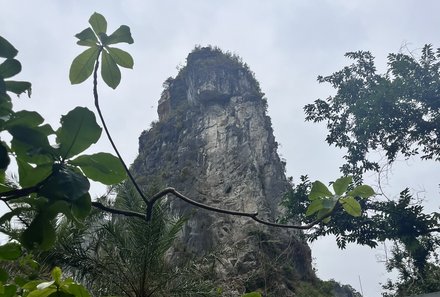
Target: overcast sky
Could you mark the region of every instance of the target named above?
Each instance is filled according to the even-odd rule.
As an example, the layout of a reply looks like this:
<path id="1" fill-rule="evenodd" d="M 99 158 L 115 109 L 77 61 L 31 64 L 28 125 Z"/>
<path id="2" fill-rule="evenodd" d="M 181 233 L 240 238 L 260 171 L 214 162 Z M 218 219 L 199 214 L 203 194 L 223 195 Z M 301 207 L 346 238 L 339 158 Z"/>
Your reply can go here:
<path id="1" fill-rule="evenodd" d="M 110 33 L 121 24 L 130 25 L 135 44 L 123 47 L 132 54 L 135 60 L 134 70 L 124 70 L 121 86 L 115 91 L 100 85 L 101 105 L 115 140 L 127 162 L 131 163 L 137 154 L 139 136 L 157 116 L 156 110 L 164 79 L 177 74 L 176 66 L 183 65 L 187 55 L 195 45 L 216 45 L 241 56 L 255 73 L 267 98 L 276 139 L 281 144 L 280 153 L 287 162 L 287 174 L 297 181 L 300 174 L 308 174 L 312 180 L 331 181 L 340 176 L 338 168 L 342 163 L 342 152 L 324 143 L 326 131 L 324 126 L 305 122 L 302 107 L 318 98 L 325 98 L 335 92 L 327 85 L 319 85 L 316 80 L 317 75 L 329 75 L 351 62 L 342 56 L 348 51 L 369 50 L 376 56 L 378 69 L 384 69 L 387 53 L 410 49 L 417 52 L 426 42 L 440 48 L 440 34 L 439 1 L 360 1 L 349 0 L 285 1 L 229 0 L 215 1 L 205 0 L 181 1 L 123 0 L 119 1 L 53 0 L 28 1 L 20 0 L 0 0 L 2 15 L 0 19 L 0 35 L 8 39 L 19 51 L 18 59 L 24 64 L 19 78 L 33 82 L 33 94 L 31 99 L 23 97 L 14 101 L 15 109 L 38 110 L 56 129 L 60 116 L 78 105 L 93 108 L 91 81 L 71 87 L 68 80 L 68 72 L 72 59 L 84 49 L 76 45 L 74 35 L 88 26 L 88 18 L 96 10 L 108 19 Z M 385 282 L 387 277 L 383 264 L 376 260 L 384 254 L 383 249 L 373 250 L 352 245 L 343 251 L 338 250 L 332 237 L 311 244 L 319 277 L 326 279 L 333 278 L 343 283 L 348 283 L 360 291 L 360 278 L 365 297 L 379 296 L 380 288 L 379 282 Z M 406 186 L 431 199 L 430 207 L 434 210 L 438 209 L 439 187 L 440 170 L 437 163 L 414 160 L 400 160 L 390 171 L 385 186 L 388 195 L 394 197 Z M 106 139 L 102 138 L 94 151 L 111 151 Z M 373 184 L 377 177 L 371 175 L 370 179 Z"/>

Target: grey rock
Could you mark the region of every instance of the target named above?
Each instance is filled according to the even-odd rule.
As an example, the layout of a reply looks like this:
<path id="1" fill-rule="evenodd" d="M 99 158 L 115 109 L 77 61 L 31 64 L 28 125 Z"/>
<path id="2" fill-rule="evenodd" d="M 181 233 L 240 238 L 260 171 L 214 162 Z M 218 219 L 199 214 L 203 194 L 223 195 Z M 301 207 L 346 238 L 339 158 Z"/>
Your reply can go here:
<path id="1" fill-rule="evenodd" d="M 143 132 L 139 139 L 139 155 L 132 166 L 139 182 L 146 188 L 157 182 L 162 186 L 171 186 L 192 199 L 215 207 L 242 212 L 258 212 L 260 218 L 274 222 L 279 214 L 279 202 L 289 185 L 286 179 L 284 165 L 277 153 L 277 145 L 272 131 L 270 118 L 266 114 L 266 101 L 252 72 L 237 58 L 212 48 L 198 48 L 188 56 L 186 65 L 174 79 L 168 79 L 158 105 L 159 122 L 153 124 L 151 129 Z M 238 296 L 246 291 L 261 290 L 275 296 L 294 296 L 295 281 L 300 280 L 306 281 L 315 278 L 311 265 L 310 247 L 301 239 L 300 232 L 264 226 L 248 218 L 224 215 L 199 209 L 170 196 L 167 200 L 170 211 L 177 216 L 192 214 L 181 235 L 180 241 L 170 253 L 175 260 L 186 255 L 204 256 L 214 254 L 213 277 L 218 280 L 226 296 Z"/>

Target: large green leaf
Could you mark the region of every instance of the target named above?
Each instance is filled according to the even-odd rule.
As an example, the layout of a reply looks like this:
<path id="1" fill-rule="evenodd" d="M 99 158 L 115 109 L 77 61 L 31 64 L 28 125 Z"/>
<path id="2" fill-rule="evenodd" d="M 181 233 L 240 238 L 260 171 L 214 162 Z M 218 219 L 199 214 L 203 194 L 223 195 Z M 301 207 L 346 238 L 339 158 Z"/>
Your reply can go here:
<path id="1" fill-rule="evenodd" d="M 321 198 L 328 197 L 333 195 L 329 190 L 323 183 L 319 181 L 315 181 L 312 185 L 312 187 L 309 196 L 309 200 L 313 200 Z"/>
<path id="2" fill-rule="evenodd" d="M 9 275 L 7 271 L 0 267 L 0 283 L 5 283 L 9 277 Z"/>
<path id="3" fill-rule="evenodd" d="M 4 38 L 1 35 L 0 38 L 0 57 L 7 58 L 13 58 L 17 55 L 18 51 L 15 47 Z"/>
<path id="4" fill-rule="evenodd" d="M 114 89 L 118 86 L 121 80 L 121 73 L 115 61 L 110 54 L 108 54 L 105 50 L 103 51 L 102 52 L 102 59 L 101 74 L 104 81 L 108 86 Z"/>
<path id="5" fill-rule="evenodd" d="M 57 201 L 52 201 L 48 204 L 44 210 L 47 217 L 47 218 L 51 220 L 56 218 L 59 214 L 63 214 L 70 219 L 74 218 L 72 217 L 70 207 L 71 209 L 71 203 L 63 200 L 55 200 Z"/>
<path id="6" fill-rule="evenodd" d="M 16 94 L 16 95 L 20 95 L 23 93 L 27 92 L 28 97 L 32 96 L 31 95 L 32 90 L 31 87 L 31 83 L 24 81 L 6 81 L 5 84 L 6 91 L 12 92 Z"/>
<path id="7" fill-rule="evenodd" d="M 53 162 L 54 159 L 53 154 L 53 148 L 48 149 L 40 147 L 35 147 L 19 140 L 14 137 L 11 142 L 11 150 L 16 154 L 18 159 L 33 164 L 44 164 Z"/>
<path id="8" fill-rule="evenodd" d="M 44 118 L 38 113 L 34 111 L 31 111 L 24 110 L 16 112 L 15 112 L 5 126 L 7 127 L 20 126 L 37 127 L 40 125 L 44 122 Z"/>
<path id="9" fill-rule="evenodd" d="M 73 216 L 80 220 L 84 219 L 90 214 L 92 207 L 91 201 L 91 197 L 89 193 L 87 193 L 81 197 L 71 203 L 71 212 Z"/>
<path id="10" fill-rule="evenodd" d="M 92 46 L 97 45 L 98 41 L 98 40 L 95 34 L 91 28 L 87 28 L 74 36 L 80 40 L 76 43 L 80 45 Z"/>
<path id="11" fill-rule="evenodd" d="M 52 171 L 52 164 L 50 163 L 40 165 L 33 167 L 26 162 L 18 158 L 17 160 L 19 179 L 20 186 L 24 188 L 37 185 L 38 183 L 42 181 L 50 175 Z"/>
<path id="12" fill-rule="evenodd" d="M 69 77 L 71 84 L 78 84 L 84 81 L 92 75 L 97 58 L 98 58 L 99 50 L 98 46 L 93 46 L 87 49 L 79 55 L 73 60 L 70 68 Z"/>
<path id="13" fill-rule="evenodd" d="M 54 148 L 49 145 L 48 135 L 53 134 L 53 131 L 49 125 L 40 126 L 36 127 L 32 127 L 19 125 L 15 125 L 7 128 L 8 132 L 13 136 L 11 143 L 11 149 L 16 152 L 19 157 L 23 157 L 25 160 L 30 161 L 27 157 L 31 157 L 34 155 L 50 155 L 54 152 Z"/>
<path id="14" fill-rule="evenodd" d="M 323 209 L 323 204 L 321 199 L 316 199 L 312 201 L 308 207 L 305 214 L 307 216 L 313 215 L 315 213 Z"/>
<path id="15" fill-rule="evenodd" d="M 6 145 L 2 142 L 0 142 L 0 170 L 2 171 L 6 170 L 10 163 L 10 159 Z"/>
<path id="16" fill-rule="evenodd" d="M 56 235 L 55 229 L 51 221 L 43 214 L 39 213 L 34 219 L 26 230 L 22 233 L 21 237 L 21 241 L 24 247 L 29 249 L 33 249 L 37 247 L 43 250 L 48 250 L 52 246 L 55 241 Z"/>
<path id="17" fill-rule="evenodd" d="M 345 211 L 352 216 L 357 217 L 359 217 L 360 216 L 362 211 L 361 206 L 357 200 L 353 197 L 349 196 L 351 197 L 347 197 L 340 199 L 340 203 L 341 203 Z"/>
<path id="18" fill-rule="evenodd" d="M 100 14 L 95 12 L 96 13 L 93 13 L 89 20 L 89 23 L 96 34 L 99 35 L 99 33 L 106 33 L 107 29 L 107 22 L 104 16 Z"/>
<path id="19" fill-rule="evenodd" d="M 17 74 L 21 71 L 22 67 L 20 62 L 18 60 L 14 59 L 7 59 L 1 64 L 0 65 L 0 77 L 7 78 L 11 77 Z"/>
<path id="20" fill-rule="evenodd" d="M 88 291 L 81 285 L 77 284 L 70 284 L 67 289 L 69 293 L 75 296 L 76 297 L 90 297 L 90 295 Z"/>
<path id="21" fill-rule="evenodd" d="M 350 176 L 346 176 L 348 177 L 343 177 L 336 180 L 333 184 L 333 188 L 335 192 L 335 194 L 340 195 L 342 195 L 348 188 L 348 187 L 352 181 L 352 177 Z"/>
<path id="22" fill-rule="evenodd" d="M 365 198 L 368 198 L 374 195 L 375 195 L 375 193 L 373 189 L 370 186 L 366 185 L 362 185 L 358 186 L 348 193 L 349 196 Z"/>
<path id="23" fill-rule="evenodd" d="M 62 295 L 60 291 L 59 293 L 55 287 L 48 287 L 41 290 L 38 289 L 36 290 L 31 291 L 27 296 L 28 297 L 48 297 L 52 295 L 54 297 L 65 297 L 63 296 Z"/>
<path id="24" fill-rule="evenodd" d="M 66 159 L 79 154 L 98 141 L 101 135 L 102 130 L 96 122 L 95 114 L 86 107 L 76 107 L 67 114 L 61 117 L 61 127 L 56 132 L 57 137 L 56 140 L 59 145 L 59 155 L 64 159 Z"/>
<path id="25" fill-rule="evenodd" d="M 130 54 L 120 49 L 108 47 L 106 48 L 113 59 L 119 66 L 132 69 L 134 64 L 133 58 L 132 58 Z"/>
<path id="26" fill-rule="evenodd" d="M 53 173 L 47 180 L 39 189 L 39 194 L 51 200 L 62 200 L 73 201 L 79 198 L 88 193 L 90 187 L 90 183 L 86 177 L 80 173 L 75 171 L 71 168 L 65 166 L 55 165 L 53 171 Z"/>
<path id="27" fill-rule="evenodd" d="M 0 260 L 15 260 L 19 258 L 22 254 L 22 252 L 20 244 L 15 242 L 9 242 L 5 244 L 0 246 Z"/>
<path id="28" fill-rule="evenodd" d="M 79 166 L 86 176 L 91 179 L 102 183 L 108 185 L 116 184 L 122 181 L 126 178 L 126 173 L 124 168 L 120 160 L 116 157 L 108 153 L 99 153 L 91 155 L 82 155 L 75 159 L 69 162 L 73 165 Z"/>
<path id="29" fill-rule="evenodd" d="M 16 296 L 16 293 L 17 289 L 16 285 L 11 284 L 7 284 L 3 286 L 4 291 L 2 295 L 0 295 L 2 297 L 12 297 Z"/>
<path id="30" fill-rule="evenodd" d="M 12 105 L 11 98 L 5 93 L 2 94 L 0 91 L 0 117 L 1 121 L 5 121 L 8 120 L 10 113 L 11 115 L 12 109 Z M 2 81 L 0 78 L 0 86 Z"/>
<path id="31" fill-rule="evenodd" d="M 131 35 L 130 29 L 127 25 L 122 25 L 114 32 L 109 36 L 106 43 L 107 45 L 126 42 L 124 43 L 132 44 L 134 41 Z"/>

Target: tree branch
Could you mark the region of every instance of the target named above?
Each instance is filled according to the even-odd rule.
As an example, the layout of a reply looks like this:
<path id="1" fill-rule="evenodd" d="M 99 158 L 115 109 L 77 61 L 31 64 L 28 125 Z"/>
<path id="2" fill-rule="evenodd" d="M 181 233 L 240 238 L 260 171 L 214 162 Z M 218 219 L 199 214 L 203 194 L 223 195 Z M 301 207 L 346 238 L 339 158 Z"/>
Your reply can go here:
<path id="1" fill-rule="evenodd" d="M 139 186 L 136 182 L 133 176 L 129 170 L 117 148 L 110 134 L 103 116 L 99 104 L 99 98 L 97 88 L 97 74 L 99 66 L 99 58 L 103 49 L 104 48 L 100 47 L 96 61 L 93 76 L 93 88 L 94 102 L 100 119 L 106 134 L 113 148 L 124 168 L 129 178 L 132 182 L 136 190 L 139 194 L 145 203 L 148 205 L 148 201 Z"/>
<path id="2" fill-rule="evenodd" d="M 118 214 L 130 217 L 136 217 L 140 218 L 144 220 L 146 219 L 145 215 L 142 213 L 137 212 L 128 210 L 123 210 L 110 207 L 103 205 L 102 203 L 93 201 L 92 204 L 94 207 L 107 212 L 114 214 Z"/>
<path id="3" fill-rule="evenodd" d="M 172 194 L 178 198 L 190 204 L 209 211 L 231 215 L 246 217 L 250 218 L 259 223 L 270 226 L 275 227 L 294 229 L 304 230 L 309 229 L 331 215 L 334 209 L 325 216 L 310 223 L 306 225 L 294 225 L 280 224 L 267 221 L 258 218 L 258 212 L 253 212 L 253 213 L 233 211 L 214 207 L 195 201 L 175 190 L 174 188 L 168 187 L 159 192 L 152 197 L 147 204 L 147 211 L 145 219 L 150 222 L 154 205 L 158 200 L 162 198 L 168 194 Z"/>

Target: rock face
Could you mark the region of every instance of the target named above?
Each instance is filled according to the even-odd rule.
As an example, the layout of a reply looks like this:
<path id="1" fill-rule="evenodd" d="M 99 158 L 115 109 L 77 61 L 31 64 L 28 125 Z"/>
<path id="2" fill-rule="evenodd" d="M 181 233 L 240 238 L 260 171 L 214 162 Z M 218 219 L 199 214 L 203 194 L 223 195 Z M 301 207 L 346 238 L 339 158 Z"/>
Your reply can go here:
<path id="1" fill-rule="evenodd" d="M 242 212 L 258 212 L 260 218 L 274 222 L 278 215 L 280 201 L 289 184 L 286 180 L 284 166 L 277 153 L 277 144 L 274 138 L 270 120 L 266 113 L 266 101 L 252 72 L 237 58 L 213 48 L 197 48 L 187 57 L 187 65 L 181 69 L 176 78 L 169 78 L 164 84 L 164 89 L 158 105 L 159 121 L 152 124 L 151 129 L 143 132 L 139 139 L 139 155 L 132 166 L 140 184 L 146 187 L 156 184 L 173 187 L 192 199 L 215 207 Z M 212 265 L 213 276 L 222 288 L 225 296 L 238 296 L 247 291 L 260 290 L 271 296 L 295 296 L 295 282 L 315 279 L 311 264 L 310 248 L 300 239 L 300 233 L 262 225 L 248 218 L 218 214 L 197 208 L 170 196 L 167 202 L 172 213 L 176 215 L 192 214 L 182 232 L 180 241 L 172 252 L 173 259 L 194 255 L 198 256 L 215 255 Z"/>

